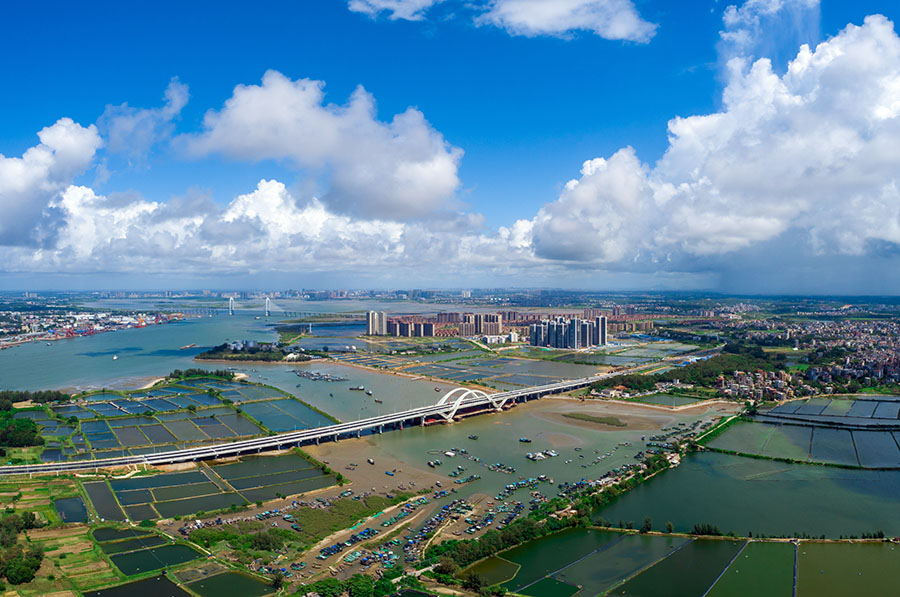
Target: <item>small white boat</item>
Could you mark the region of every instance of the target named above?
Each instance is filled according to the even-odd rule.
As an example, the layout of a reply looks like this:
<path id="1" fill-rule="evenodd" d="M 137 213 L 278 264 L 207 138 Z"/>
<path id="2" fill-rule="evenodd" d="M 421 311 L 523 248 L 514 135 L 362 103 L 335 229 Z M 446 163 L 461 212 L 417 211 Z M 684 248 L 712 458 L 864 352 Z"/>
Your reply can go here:
<path id="1" fill-rule="evenodd" d="M 118 360 L 118 355 L 114 355 L 113 358 L 114 362 L 116 360 Z"/>

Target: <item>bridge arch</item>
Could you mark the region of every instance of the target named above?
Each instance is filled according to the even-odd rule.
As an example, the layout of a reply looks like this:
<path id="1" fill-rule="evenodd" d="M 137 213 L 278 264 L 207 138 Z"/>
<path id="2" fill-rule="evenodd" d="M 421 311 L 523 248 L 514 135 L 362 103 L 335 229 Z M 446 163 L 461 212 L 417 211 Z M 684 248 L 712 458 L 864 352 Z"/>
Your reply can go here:
<path id="1" fill-rule="evenodd" d="M 452 420 L 465 401 L 473 399 L 478 400 L 487 400 L 494 408 L 499 410 L 509 399 L 508 396 L 503 395 L 496 398 L 480 390 L 459 387 L 452 390 L 443 395 L 437 403 L 437 406 L 448 405 L 450 410 L 440 413 L 446 420 Z"/>

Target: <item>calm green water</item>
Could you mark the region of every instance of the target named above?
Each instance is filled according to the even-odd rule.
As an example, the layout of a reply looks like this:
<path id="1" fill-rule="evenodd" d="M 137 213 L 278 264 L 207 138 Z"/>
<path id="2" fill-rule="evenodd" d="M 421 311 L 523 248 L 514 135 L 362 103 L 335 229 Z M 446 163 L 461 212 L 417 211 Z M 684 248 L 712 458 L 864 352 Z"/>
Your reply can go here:
<path id="1" fill-rule="evenodd" d="M 202 597 L 261 597 L 275 592 L 271 585 L 250 576 L 236 572 L 228 572 L 187 584 L 188 587 Z"/>
<path id="2" fill-rule="evenodd" d="M 900 535 L 900 471 L 858 470 L 767 461 L 716 453 L 694 453 L 687 456 L 679 467 L 664 473 L 641 485 L 601 511 L 599 515 L 610 521 L 634 521 L 638 526 L 645 516 L 651 516 L 656 525 L 671 521 L 678 531 L 688 531 L 697 523 L 709 522 L 716 525 L 724 532 L 733 531 L 741 535 L 763 533 L 774 536 L 804 533 L 834 537 L 882 530 L 888 535 Z"/>
<path id="3" fill-rule="evenodd" d="M 791 597 L 793 593 L 794 571 L 794 557 L 795 545 L 788 543 L 749 542 L 708 593 L 708 597 L 755 597 L 761 595 L 776 597 Z M 855 548 L 853 547 L 844 547 L 844 553 Z"/>
<path id="4" fill-rule="evenodd" d="M 123 553 L 153 547 L 157 547 L 166 544 L 168 540 L 160 536 L 152 535 L 147 537 L 102 544 L 101 547 L 102 551 L 107 554 L 112 554 Z"/>
<path id="5" fill-rule="evenodd" d="M 160 569 L 190 561 L 199 558 L 201 554 L 188 546 L 180 545 L 169 545 L 141 551 L 114 555 L 109 558 L 118 569 L 125 575 L 131 575 Z"/>
<path id="6" fill-rule="evenodd" d="M 498 554 L 503 558 L 519 565 L 520 569 L 514 578 L 502 585 L 508 589 L 517 592 L 570 563 L 593 552 L 608 543 L 619 538 L 619 534 L 591 529 L 568 529 L 536 541 L 530 542 Z"/>
<path id="7" fill-rule="evenodd" d="M 895 595 L 900 581 L 900 548 L 890 543 L 876 543 L 847 546 L 832 544 L 802 543 L 799 549 L 799 564 L 797 593 L 798 597 L 815 597 L 881 595 Z"/>
<path id="8" fill-rule="evenodd" d="M 552 576 L 573 585 L 581 587 L 584 595 L 598 595 L 670 554 L 689 540 L 683 537 L 665 537 L 653 535 L 632 535 L 621 535 L 620 539 L 610 544 L 605 548 L 567 567 Z"/>
<path id="9" fill-rule="evenodd" d="M 536 597 L 573 594 L 579 587 L 583 597 L 603 594 L 622 580 L 629 579 L 608 593 L 613 595 L 741 597 L 758 596 L 787 597 L 793 594 L 795 550 L 793 543 L 688 538 L 600 532 L 596 537 L 587 529 L 571 529 L 529 542 L 490 558 L 467 570 L 481 574 L 491 585 L 515 574 L 504 586 L 521 594 Z M 818 597 L 895 594 L 900 577 L 900 547 L 889 543 L 831 544 L 803 541 L 799 548 L 798 596 Z"/>
<path id="10" fill-rule="evenodd" d="M 520 567 L 519 565 L 504 559 L 497 556 L 493 556 L 474 565 L 467 569 L 467 573 L 475 574 L 480 576 L 484 579 L 484 584 L 489 586 L 505 582 L 514 578 Z"/>
<path id="11" fill-rule="evenodd" d="M 565 583 L 550 577 L 544 578 L 525 589 L 521 590 L 521 594 L 531 597 L 568 597 L 575 594 L 579 591 L 578 587 Z"/>
<path id="12" fill-rule="evenodd" d="M 609 594 L 648 597 L 663 595 L 671 597 L 694 597 L 704 595 L 705 593 L 744 545 L 744 541 L 694 540 L 682 547 L 669 557 L 614 590 Z"/>
<path id="13" fill-rule="evenodd" d="M 707 444 L 711 447 L 748 454 L 762 454 L 763 450 L 773 431 L 777 426 L 773 424 L 738 421 Z"/>

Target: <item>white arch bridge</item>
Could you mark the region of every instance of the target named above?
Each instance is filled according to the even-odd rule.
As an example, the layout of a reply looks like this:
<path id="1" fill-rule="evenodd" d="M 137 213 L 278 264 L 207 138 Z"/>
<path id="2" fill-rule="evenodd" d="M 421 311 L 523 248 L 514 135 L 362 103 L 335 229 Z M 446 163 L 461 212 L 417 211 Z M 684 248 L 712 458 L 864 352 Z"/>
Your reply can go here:
<path id="1" fill-rule="evenodd" d="M 379 433 L 391 429 L 402 429 L 406 426 L 451 421 L 462 414 L 503 410 L 504 406 L 585 387 L 602 379 L 623 374 L 626 370 L 589 377 L 564 381 L 510 391 L 489 394 L 479 390 L 458 387 L 444 395 L 436 404 L 344 423 L 229 443 L 149 454 L 104 459 L 21 465 L 0 466 L 0 475 L 61 473 L 131 466 L 150 466 L 228 457 L 318 443 L 322 441 L 336 441 L 342 438 L 358 437 L 364 433 Z"/>

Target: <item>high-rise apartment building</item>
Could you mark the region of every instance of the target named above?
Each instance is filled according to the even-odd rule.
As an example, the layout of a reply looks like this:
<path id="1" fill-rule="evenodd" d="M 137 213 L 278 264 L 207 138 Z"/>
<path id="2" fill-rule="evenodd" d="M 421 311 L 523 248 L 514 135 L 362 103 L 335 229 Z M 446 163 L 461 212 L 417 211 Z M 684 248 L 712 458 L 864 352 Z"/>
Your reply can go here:
<path id="1" fill-rule="evenodd" d="M 596 345 L 603 346 L 607 343 L 607 325 L 605 317 L 598 317 L 592 321 L 584 320 L 575 317 L 568 319 L 559 317 L 554 320 L 542 320 L 540 323 L 529 325 L 529 343 L 534 346 L 544 346 L 556 348 L 579 349 Z"/>
<path id="2" fill-rule="evenodd" d="M 476 333 L 480 333 L 486 335 L 498 335 L 502 334 L 502 316 L 499 314 L 488 314 L 479 314 L 481 318 L 481 330 L 478 329 L 478 314 L 476 317 Z"/>
<path id="3" fill-rule="evenodd" d="M 366 335 L 388 335 L 388 322 L 387 313 L 381 312 L 369 311 L 367 315 Z"/>
<path id="4" fill-rule="evenodd" d="M 374 311 L 368 311 L 367 316 L 366 335 L 378 335 L 379 326 L 379 322 L 378 313 Z"/>

